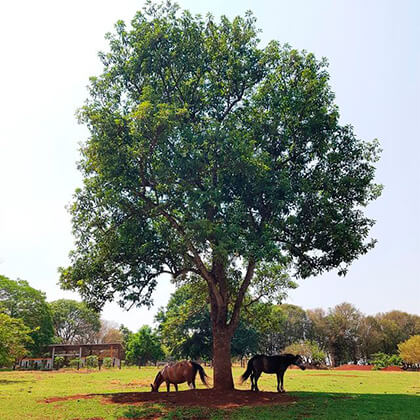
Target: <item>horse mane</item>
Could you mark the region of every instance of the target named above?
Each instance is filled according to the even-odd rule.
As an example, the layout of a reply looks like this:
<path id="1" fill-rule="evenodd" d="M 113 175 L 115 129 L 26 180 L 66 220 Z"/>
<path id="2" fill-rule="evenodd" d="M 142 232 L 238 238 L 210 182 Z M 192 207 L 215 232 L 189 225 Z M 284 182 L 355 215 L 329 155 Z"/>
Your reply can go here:
<path id="1" fill-rule="evenodd" d="M 297 355 L 289 353 L 282 353 L 281 356 L 283 356 L 287 359 L 295 359 L 300 355 Z"/>

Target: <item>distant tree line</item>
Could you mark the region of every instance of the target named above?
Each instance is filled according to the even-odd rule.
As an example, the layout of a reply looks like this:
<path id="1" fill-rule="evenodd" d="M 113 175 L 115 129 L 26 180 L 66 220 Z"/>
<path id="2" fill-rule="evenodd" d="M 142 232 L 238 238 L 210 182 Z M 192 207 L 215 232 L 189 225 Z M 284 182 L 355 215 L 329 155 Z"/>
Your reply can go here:
<path id="1" fill-rule="evenodd" d="M 256 303 L 246 306 L 241 317 L 240 325 L 233 338 L 232 355 L 240 358 L 255 353 L 276 354 L 285 351 L 300 353 L 315 364 L 323 362 L 335 366 L 346 363 L 370 362 L 378 352 L 390 355 L 397 354 L 399 350 L 398 345 L 412 337 L 420 334 L 420 316 L 396 310 L 366 316 L 353 305 L 349 303 L 342 303 L 328 310 L 320 309 L 305 310 L 298 306 L 289 304 Z M 190 285 L 186 285 L 179 288 L 171 297 L 166 307 L 161 309 L 155 318 L 158 324 L 157 330 L 168 353 L 177 358 L 194 358 L 211 359 L 211 326 L 207 301 Z"/>
<path id="2" fill-rule="evenodd" d="M 53 343 L 74 344 L 97 343 L 122 343 L 126 353 L 126 363 L 139 366 L 161 360 L 192 359 L 212 360 L 212 330 L 208 300 L 200 285 L 193 283 L 182 285 L 172 294 L 166 307 L 160 308 L 155 318 L 156 328 L 144 325 L 135 334 L 124 326 L 100 318 L 100 314 L 89 308 L 85 303 L 66 299 L 61 299 L 48 303 L 44 292 L 32 288 L 25 280 L 12 280 L 0 274 L 0 366 L 12 366 L 14 361 L 24 356 L 36 357 L 44 355 L 46 346 Z M 251 296 L 247 296 L 239 323 L 232 341 L 232 356 L 241 359 L 255 353 L 276 354 L 283 352 L 300 353 L 310 363 L 317 365 L 325 363 L 335 366 L 345 363 L 369 362 L 375 359 L 379 365 L 396 360 L 393 356 L 401 356 L 408 364 L 420 364 L 420 316 L 396 310 L 366 316 L 350 303 L 343 303 L 327 310 L 319 309 L 305 310 L 295 305 L 264 302 L 253 302 Z"/>

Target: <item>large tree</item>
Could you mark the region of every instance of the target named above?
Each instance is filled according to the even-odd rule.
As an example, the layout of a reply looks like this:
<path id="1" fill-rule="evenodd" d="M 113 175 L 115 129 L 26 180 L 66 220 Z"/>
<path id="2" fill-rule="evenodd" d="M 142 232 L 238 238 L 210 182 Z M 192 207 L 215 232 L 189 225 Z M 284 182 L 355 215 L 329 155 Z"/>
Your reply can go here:
<path id="1" fill-rule="evenodd" d="M 406 340 L 413 335 L 420 334 L 420 316 L 396 310 L 385 313 L 380 313 L 375 316 L 376 321 L 378 322 L 380 330 L 382 334 L 382 346 L 381 351 L 387 354 L 396 354 L 398 350 L 398 344 Z"/>
<path id="2" fill-rule="evenodd" d="M 254 322 L 260 335 L 260 351 L 271 354 L 280 353 L 289 345 L 307 339 L 310 325 L 309 319 L 305 311 L 301 308 L 295 305 L 287 304 L 278 305 L 262 304 L 254 307 L 251 312 L 254 316 Z"/>
<path id="3" fill-rule="evenodd" d="M 362 208 L 379 195 L 381 189 L 374 182 L 374 166 L 378 153 L 377 142 L 367 143 L 356 137 L 351 126 L 340 125 L 338 110 L 329 86 L 325 60 L 318 60 L 310 53 L 297 51 L 274 41 L 264 47 L 260 46 L 252 14 L 232 19 L 194 16 L 169 3 L 157 6 L 149 3 L 145 10 L 136 14 L 130 26 L 118 21 L 114 34 L 108 35 L 109 51 L 100 54 L 104 69 L 99 76 L 91 78 L 89 98 L 79 114 L 80 121 L 89 127 L 90 136 L 81 149 L 82 159 L 79 165 L 84 177 L 83 189 L 77 189 L 71 209 L 76 242 L 69 267 L 61 269 L 61 285 L 69 289 L 77 289 L 88 302 L 99 307 L 119 295 L 120 304 L 152 305 L 151 295 L 161 274 L 170 273 L 175 277 L 197 275 L 204 279 L 209 297 L 213 337 L 214 384 L 217 389 L 231 389 L 233 385 L 230 357 L 231 339 L 239 321 L 239 314 L 247 289 L 268 278 L 275 283 L 283 276 L 287 266 L 295 276 L 303 278 L 336 268 L 344 274 L 349 264 L 375 244 L 368 237 L 373 221 L 363 215 Z"/>
<path id="4" fill-rule="evenodd" d="M 376 316 L 363 316 L 360 323 L 358 344 L 360 356 L 365 362 L 371 360 L 373 355 L 384 350 L 384 334 L 382 330 L 379 322 Z"/>
<path id="5" fill-rule="evenodd" d="M 419 365 L 420 363 L 420 335 L 413 335 L 407 340 L 399 344 L 398 345 L 400 356 L 404 361 L 405 363 Z"/>
<path id="6" fill-rule="evenodd" d="M 24 324 L 22 320 L 13 318 L 4 313 L 0 313 L 0 367 L 9 367 L 28 352 L 26 348 L 33 341 L 29 334 L 32 331 Z"/>
<path id="7" fill-rule="evenodd" d="M 102 329 L 104 334 L 101 337 L 101 342 L 104 343 L 121 343 L 122 345 L 124 338 L 123 333 L 119 330 L 118 325 L 117 323 L 111 322 L 101 321 L 102 326 L 101 327 L 101 331 Z M 108 324 L 106 328 L 103 326 L 107 324 Z"/>
<path id="8" fill-rule="evenodd" d="M 12 280 L 4 276 L 0 275 L 0 311 L 15 319 L 21 319 L 25 325 L 30 330 L 29 334 L 31 338 L 25 345 L 27 349 L 32 356 L 38 356 L 42 354 L 44 347 L 51 343 L 54 333 L 51 312 L 44 293 L 31 287 L 27 281 L 23 280 Z"/>
<path id="9" fill-rule="evenodd" d="M 98 342 L 98 334 L 101 328 L 100 315 L 89 307 L 83 302 L 67 299 L 60 299 L 50 303 L 56 337 L 62 344 L 82 344 Z"/>
<path id="10" fill-rule="evenodd" d="M 332 366 L 336 366 L 350 361 L 355 363 L 359 358 L 360 327 L 362 322 L 363 316 L 361 312 L 356 307 L 349 303 L 344 302 L 329 310 L 326 319 L 328 343 L 328 349 Z"/>
<path id="11" fill-rule="evenodd" d="M 121 332 L 118 328 L 118 323 L 113 321 L 109 321 L 104 319 L 100 319 L 100 327 L 98 331 L 94 331 L 88 336 L 91 343 L 122 343 L 123 339 L 123 336 Z"/>

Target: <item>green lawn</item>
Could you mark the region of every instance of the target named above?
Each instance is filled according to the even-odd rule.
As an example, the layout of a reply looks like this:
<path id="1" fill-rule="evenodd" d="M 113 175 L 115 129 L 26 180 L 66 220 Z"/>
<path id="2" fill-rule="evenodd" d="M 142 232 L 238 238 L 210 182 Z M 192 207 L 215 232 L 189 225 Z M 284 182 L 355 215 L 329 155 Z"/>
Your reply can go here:
<path id="1" fill-rule="evenodd" d="M 228 411 L 199 408 L 170 408 L 160 404 L 133 405 L 103 404 L 100 396 L 89 399 L 75 399 L 50 403 L 43 402 L 45 398 L 70 396 L 80 394 L 92 394 L 150 391 L 150 384 L 157 372 L 156 368 L 149 367 L 141 369 L 129 368 L 97 371 L 31 372 L 0 372 L 0 419 L 84 419 L 101 418 L 105 419 L 134 418 L 190 419 L 195 418 L 228 419 L 342 419 L 351 418 L 375 420 L 380 419 L 420 419 L 420 372 L 392 372 L 288 370 L 285 379 L 285 387 L 290 394 L 298 397 L 298 402 L 289 405 L 252 408 L 246 407 Z M 259 384 L 261 391 L 276 391 L 275 375 L 262 375 Z M 244 369 L 234 368 L 234 378 L 238 378 Z M 249 382 L 237 388 L 249 389 Z M 187 385 L 181 385 L 180 390 L 187 390 Z M 211 376 L 211 369 L 205 369 Z"/>

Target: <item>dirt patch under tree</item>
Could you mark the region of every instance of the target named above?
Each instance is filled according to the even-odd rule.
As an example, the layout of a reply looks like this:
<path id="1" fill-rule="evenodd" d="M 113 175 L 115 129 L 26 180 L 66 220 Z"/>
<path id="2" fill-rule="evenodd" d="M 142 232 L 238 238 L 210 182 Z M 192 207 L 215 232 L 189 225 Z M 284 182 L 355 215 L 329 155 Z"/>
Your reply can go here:
<path id="1" fill-rule="evenodd" d="M 135 392 L 104 394 L 94 394 L 76 395 L 64 397 L 52 397 L 39 401 L 46 403 L 53 403 L 59 401 L 86 399 L 98 397 L 102 397 L 104 403 L 113 404 L 125 404 L 134 405 L 148 403 L 162 403 L 171 406 L 195 406 L 226 409 L 247 406 L 252 406 L 275 405 L 288 404 L 296 402 L 297 398 L 286 393 L 270 392 L 257 392 L 241 390 L 223 391 L 218 391 L 211 389 L 201 389 L 176 392 L 160 392 L 156 393 L 148 392 Z"/>

